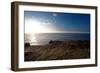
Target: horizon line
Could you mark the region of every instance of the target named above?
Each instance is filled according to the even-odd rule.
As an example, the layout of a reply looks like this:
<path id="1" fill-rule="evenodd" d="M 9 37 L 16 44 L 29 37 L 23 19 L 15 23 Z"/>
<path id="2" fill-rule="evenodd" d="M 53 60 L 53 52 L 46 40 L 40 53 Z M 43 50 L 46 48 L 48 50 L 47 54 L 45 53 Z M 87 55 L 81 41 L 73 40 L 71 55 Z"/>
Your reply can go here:
<path id="1" fill-rule="evenodd" d="M 42 33 L 80 33 L 84 34 L 85 33 L 90 34 L 90 32 L 39 32 Z M 39 34 L 37 33 L 24 33 L 27 34 Z"/>

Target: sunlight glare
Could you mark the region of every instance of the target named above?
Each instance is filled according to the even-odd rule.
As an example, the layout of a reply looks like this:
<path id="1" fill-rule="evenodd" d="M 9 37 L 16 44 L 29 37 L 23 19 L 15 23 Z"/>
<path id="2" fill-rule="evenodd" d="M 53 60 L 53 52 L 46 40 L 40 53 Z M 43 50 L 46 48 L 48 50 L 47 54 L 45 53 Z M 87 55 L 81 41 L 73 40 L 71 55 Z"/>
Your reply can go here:
<path id="1" fill-rule="evenodd" d="M 28 19 L 25 23 L 25 33 L 38 33 L 42 31 L 43 31 L 44 28 L 40 25 L 40 21 L 39 23 L 38 21 L 29 19 L 29 21 Z"/>

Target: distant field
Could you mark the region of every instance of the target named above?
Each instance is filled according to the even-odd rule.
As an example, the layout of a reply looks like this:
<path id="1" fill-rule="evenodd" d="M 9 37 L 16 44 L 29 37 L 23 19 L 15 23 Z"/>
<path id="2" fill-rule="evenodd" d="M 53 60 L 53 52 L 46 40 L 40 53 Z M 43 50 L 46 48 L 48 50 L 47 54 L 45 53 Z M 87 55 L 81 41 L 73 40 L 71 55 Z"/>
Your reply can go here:
<path id="1" fill-rule="evenodd" d="M 72 59 L 83 59 L 90 58 L 90 41 L 88 40 L 76 40 L 78 41 L 74 40 L 70 40 L 68 41 L 51 41 L 46 45 L 37 45 L 29 46 L 31 45 L 25 46 L 24 58 L 25 56 L 25 61 L 40 61 L 53 60 L 57 60 Z"/>

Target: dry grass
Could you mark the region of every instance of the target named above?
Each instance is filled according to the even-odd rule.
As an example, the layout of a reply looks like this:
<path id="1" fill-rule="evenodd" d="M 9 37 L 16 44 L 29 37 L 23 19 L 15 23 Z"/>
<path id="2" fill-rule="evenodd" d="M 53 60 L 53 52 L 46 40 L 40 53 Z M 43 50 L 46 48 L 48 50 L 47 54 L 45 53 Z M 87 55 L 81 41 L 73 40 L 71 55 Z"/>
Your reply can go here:
<path id="1" fill-rule="evenodd" d="M 56 60 L 71 59 L 79 59 L 90 58 L 90 41 L 85 40 L 81 41 L 82 40 L 75 41 L 69 40 L 71 41 L 53 41 L 50 43 L 46 45 L 33 46 L 25 47 L 25 61 L 41 61 L 52 60 Z"/>

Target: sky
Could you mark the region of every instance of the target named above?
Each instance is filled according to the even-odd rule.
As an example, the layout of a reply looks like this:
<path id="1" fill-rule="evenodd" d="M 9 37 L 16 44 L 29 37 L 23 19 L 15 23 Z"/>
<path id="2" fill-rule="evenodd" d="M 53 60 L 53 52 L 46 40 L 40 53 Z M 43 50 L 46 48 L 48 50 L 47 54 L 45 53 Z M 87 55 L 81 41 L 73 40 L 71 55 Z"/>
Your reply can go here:
<path id="1" fill-rule="evenodd" d="M 25 33 L 90 33 L 90 14 L 86 14 L 72 13 L 68 13 L 52 12 L 47 12 L 31 11 L 24 11 L 24 15 L 25 23 L 24 21 L 25 25 Z"/>

